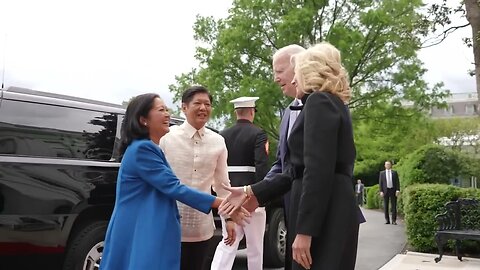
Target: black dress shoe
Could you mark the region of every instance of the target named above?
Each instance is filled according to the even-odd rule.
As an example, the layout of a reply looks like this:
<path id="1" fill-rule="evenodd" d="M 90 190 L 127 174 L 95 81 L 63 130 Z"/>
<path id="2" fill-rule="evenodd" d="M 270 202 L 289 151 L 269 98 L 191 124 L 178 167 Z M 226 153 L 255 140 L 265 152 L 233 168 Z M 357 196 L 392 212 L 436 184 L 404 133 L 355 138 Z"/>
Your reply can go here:
<path id="1" fill-rule="evenodd" d="M 394 220 L 392 223 L 393 225 L 397 225 L 397 224 Z"/>
<path id="2" fill-rule="evenodd" d="M 390 224 L 390 222 L 388 221 L 386 222 L 384 223 L 386 224 Z"/>

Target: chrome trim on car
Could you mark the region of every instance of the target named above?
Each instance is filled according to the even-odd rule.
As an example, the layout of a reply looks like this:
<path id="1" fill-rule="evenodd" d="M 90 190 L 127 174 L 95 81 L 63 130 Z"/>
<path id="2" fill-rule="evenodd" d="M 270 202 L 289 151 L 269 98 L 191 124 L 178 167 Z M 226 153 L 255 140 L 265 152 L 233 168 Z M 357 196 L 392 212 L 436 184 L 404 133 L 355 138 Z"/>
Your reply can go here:
<path id="1" fill-rule="evenodd" d="M 112 162 L 88 160 L 66 159 L 55 158 L 35 157 L 11 156 L 4 156 L 0 155 L 0 162 L 5 163 L 14 163 L 33 164 L 60 165 L 81 166 L 85 166 L 108 167 L 120 167 L 120 163 L 112 161 Z"/>

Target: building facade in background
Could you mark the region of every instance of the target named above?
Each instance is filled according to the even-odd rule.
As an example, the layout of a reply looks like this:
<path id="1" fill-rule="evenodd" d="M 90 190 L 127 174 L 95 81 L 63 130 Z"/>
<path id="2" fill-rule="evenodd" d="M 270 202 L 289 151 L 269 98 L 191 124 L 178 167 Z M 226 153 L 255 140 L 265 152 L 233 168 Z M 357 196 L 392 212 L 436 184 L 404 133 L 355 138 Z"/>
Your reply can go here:
<path id="1" fill-rule="evenodd" d="M 433 108 L 427 113 L 433 118 L 440 118 L 463 117 L 469 117 L 478 116 L 479 111 L 480 107 L 478 96 L 478 94 L 474 92 L 469 93 L 452 93 L 452 95 L 445 100 L 447 104 L 447 108 Z"/>

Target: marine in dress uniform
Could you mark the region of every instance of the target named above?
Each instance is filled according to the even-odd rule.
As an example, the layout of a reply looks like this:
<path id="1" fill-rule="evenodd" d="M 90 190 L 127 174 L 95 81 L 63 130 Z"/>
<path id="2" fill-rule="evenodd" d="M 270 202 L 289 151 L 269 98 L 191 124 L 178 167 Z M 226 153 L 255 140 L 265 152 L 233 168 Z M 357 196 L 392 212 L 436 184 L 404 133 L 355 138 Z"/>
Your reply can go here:
<path id="1" fill-rule="evenodd" d="M 235 125 L 222 131 L 221 135 L 225 138 L 225 142 L 228 150 L 228 161 L 230 182 L 232 186 L 241 186 L 253 184 L 262 180 L 265 176 L 270 168 L 268 162 L 268 141 L 266 133 L 261 129 L 253 124 L 255 112 L 255 102 L 259 97 L 241 97 L 230 101 L 234 106 L 237 117 L 237 121 Z M 266 218 L 265 208 L 261 207 L 256 209 L 252 214 L 249 224 L 243 227 L 236 225 L 236 239 L 233 245 L 229 246 L 221 242 L 217 247 L 211 267 L 212 270 L 223 270 L 232 268 L 238 246 L 243 237 L 246 236 L 248 270 L 259 270 L 263 269 L 263 246 Z M 222 220 L 223 229 L 225 227 L 224 220 Z M 223 230 L 224 238 L 227 232 Z"/>

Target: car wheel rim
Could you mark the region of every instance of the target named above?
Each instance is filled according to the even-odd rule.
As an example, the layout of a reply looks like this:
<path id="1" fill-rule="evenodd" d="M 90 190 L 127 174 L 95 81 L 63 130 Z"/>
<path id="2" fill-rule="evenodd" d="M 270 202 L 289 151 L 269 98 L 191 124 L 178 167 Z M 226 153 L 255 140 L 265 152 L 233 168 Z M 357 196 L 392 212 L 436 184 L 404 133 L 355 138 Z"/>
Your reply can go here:
<path id="1" fill-rule="evenodd" d="M 98 243 L 94 246 L 91 249 L 87 254 L 86 258 L 85 259 L 83 269 L 86 270 L 98 270 L 102 256 L 104 244 L 104 242 L 103 241 Z"/>
<path id="2" fill-rule="evenodd" d="M 282 219 L 282 221 L 280 221 L 278 225 L 277 236 L 277 249 L 282 258 L 285 256 L 286 239 L 287 229 L 285 225 L 285 223 Z"/>

